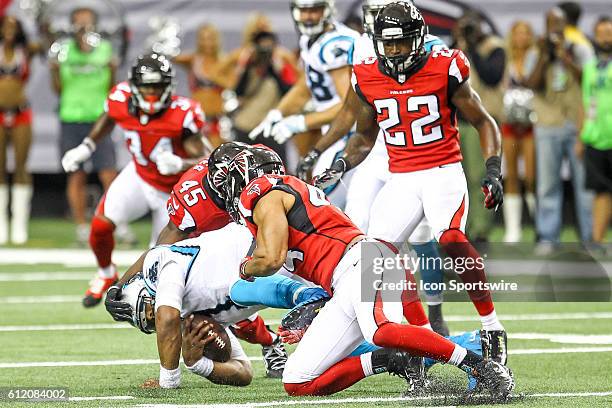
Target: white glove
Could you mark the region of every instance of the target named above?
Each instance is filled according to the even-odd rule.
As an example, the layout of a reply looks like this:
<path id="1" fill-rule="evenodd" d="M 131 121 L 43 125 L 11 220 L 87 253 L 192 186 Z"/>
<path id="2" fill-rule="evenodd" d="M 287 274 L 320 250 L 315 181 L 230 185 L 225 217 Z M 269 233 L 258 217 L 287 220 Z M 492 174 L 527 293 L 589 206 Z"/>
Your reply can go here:
<path id="1" fill-rule="evenodd" d="M 271 135 L 278 144 L 282 144 L 284 143 L 295 134 L 305 132 L 307 129 L 304 115 L 292 115 L 285 118 L 273 125 L 271 131 Z"/>
<path id="2" fill-rule="evenodd" d="M 162 175 L 173 175 L 178 173 L 183 170 L 183 159 L 170 151 L 166 150 L 158 154 L 156 158 L 156 163 L 158 171 Z"/>
<path id="3" fill-rule="evenodd" d="M 62 158 L 61 163 L 63 168 L 65 172 L 74 172 L 78 170 L 80 164 L 88 160 L 92 155 L 96 148 L 95 142 L 91 139 L 87 137 L 83 141 L 80 145 L 74 148 L 67 151 Z"/>
<path id="4" fill-rule="evenodd" d="M 252 140 L 256 139 L 260 134 L 265 138 L 271 137 L 271 130 L 274 125 L 278 122 L 284 118 L 279 110 L 274 109 L 269 112 L 262 122 L 249 133 L 249 138 Z"/>

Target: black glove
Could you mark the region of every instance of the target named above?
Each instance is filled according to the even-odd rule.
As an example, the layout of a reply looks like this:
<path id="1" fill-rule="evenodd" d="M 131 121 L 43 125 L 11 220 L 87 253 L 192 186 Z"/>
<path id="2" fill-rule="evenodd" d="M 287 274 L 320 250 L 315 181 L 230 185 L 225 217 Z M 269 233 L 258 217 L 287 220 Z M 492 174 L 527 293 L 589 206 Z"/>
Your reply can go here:
<path id="1" fill-rule="evenodd" d="M 106 293 L 105 304 L 106 309 L 115 321 L 123 321 L 132 322 L 132 317 L 133 311 L 131 305 L 126 302 L 120 301 L 121 295 L 121 289 L 117 286 L 111 286 Z"/>
<path id="2" fill-rule="evenodd" d="M 350 170 L 351 166 L 349 162 L 345 158 L 340 158 L 333 163 L 331 167 L 319 175 L 315 176 L 312 181 L 313 185 L 323 190 L 327 188 L 336 184 L 346 172 Z"/>
<path id="3" fill-rule="evenodd" d="M 502 178 L 501 173 L 501 158 L 498 156 L 493 156 L 486 160 L 487 173 L 485 177 L 481 182 L 482 190 L 485 195 L 484 202 L 484 206 L 488 209 L 493 209 L 496 211 L 503 202 L 503 186 L 501 182 Z"/>
<path id="4" fill-rule="evenodd" d="M 304 156 L 300 161 L 296 169 L 296 173 L 299 178 L 304 181 L 308 181 L 309 174 L 320 156 L 321 152 L 316 149 L 313 149 Z"/>

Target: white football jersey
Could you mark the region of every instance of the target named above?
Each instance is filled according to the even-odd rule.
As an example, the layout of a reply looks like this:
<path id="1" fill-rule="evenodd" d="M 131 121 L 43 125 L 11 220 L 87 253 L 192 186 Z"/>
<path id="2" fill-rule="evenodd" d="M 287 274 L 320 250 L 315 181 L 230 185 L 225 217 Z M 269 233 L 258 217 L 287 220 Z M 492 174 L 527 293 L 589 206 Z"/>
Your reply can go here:
<path id="1" fill-rule="evenodd" d="M 314 106 L 316 111 L 322 111 L 341 102 L 341 98 L 338 94 L 329 71 L 353 64 L 354 43 L 360 37 L 359 33 L 338 22 L 333 22 L 334 29 L 319 36 L 313 43 L 309 45 L 310 37 L 302 35 L 299 41 L 301 59 L 303 63 L 306 76 L 306 81 L 311 93 Z"/>
<path id="2" fill-rule="evenodd" d="M 220 324 L 229 325 L 245 319 L 264 306 L 246 307 L 235 305 L 230 299 L 229 290 L 233 283 L 239 279 L 239 265 L 248 252 L 254 240 L 246 227 L 233 223 L 221 229 L 204 233 L 197 237 L 180 241 L 172 245 L 161 245 L 149 251 L 144 261 L 143 272 L 146 288 L 156 298 L 155 307 L 166 305 L 180 310 L 182 318 L 193 312 L 204 312 L 215 318 Z"/>

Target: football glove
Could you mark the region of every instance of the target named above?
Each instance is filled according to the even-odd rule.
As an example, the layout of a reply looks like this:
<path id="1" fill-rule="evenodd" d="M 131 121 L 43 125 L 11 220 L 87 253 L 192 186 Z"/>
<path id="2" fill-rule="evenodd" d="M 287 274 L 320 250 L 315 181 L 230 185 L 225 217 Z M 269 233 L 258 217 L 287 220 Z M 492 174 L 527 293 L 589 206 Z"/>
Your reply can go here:
<path id="1" fill-rule="evenodd" d="M 65 172 L 74 172 L 78 170 L 79 166 L 90 158 L 96 149 L 96 145 L 94 141 L 90 138 L 86 137 L 81 144 L 74 148 L 67 151 L 62 158 L 61 163 L 63 168 Z"/>
<path id="2" fill-rule="evenodd" d="M 271 135 L 278 144 L 283 144 L 295 134 L 305 132 L 307 129 L 304 115 L 292 115 L 282 119 L 272 126 L 271 131 Z"/>
<path id="3" fill-rule="evenodd" d="M 493 209 L 496 211 L 503 202 L 503 186 L 501 182 L 502 178 L 501 173 L 501 158 L 498 156 L 493 156 L 486 160 L 486 164 L 487 170 L 485 178 L 481 182 L 482 190 L 485 196 L 484 201 L 484 206 L 488 209 Z"/>
<path id="4" fill-rule="evenodd" d="M 156 158 L 156 165 L 158 170 L 161 175 L 173 175 L 178 173 L 183 170 L 183 159 L 170 151 L 161 151 Z"/>
<path id="5" fill-rule="evenodd" d="M 254 140 L 260 135 L 266 138 L 270 137 L 272 128 L 276 123 L 283 119 L 282 113 L 278 110 L 275 109 L 270 111 L 261 123 L 256 127 L 249 133 L 249 139 Z"/>
<path id="6" fill-rule="evenodd" d="M 326 170 L 322 173 L 314 177 L 313 176 L 312 184 L 317 187 L 323 190 L 336 184 L 342 177 L 351 167 L 349 162 L 345 158 L 340 158 L 334 162 L 330 168 Z"/>
<path id="7" fill-rule="evenodd" d="M 132 317 L 133 311 L 131 305 L 128 303 L 120 300 L 121 296 L 121 289 L 117 286 L 111 286 L 106 293 L 105 304 L 106 309 L 115 321 L 123 321 L 132 322 Z"/>
<path id="8" fill-rule="evenodd" d="M 321 152 L 315 149 L 313 149 L 304 156 L 300 161 L 296 169 L 296 173 L 299 178 L 304 181 L 308 181 L 309 174 L 320 156 Z"/>

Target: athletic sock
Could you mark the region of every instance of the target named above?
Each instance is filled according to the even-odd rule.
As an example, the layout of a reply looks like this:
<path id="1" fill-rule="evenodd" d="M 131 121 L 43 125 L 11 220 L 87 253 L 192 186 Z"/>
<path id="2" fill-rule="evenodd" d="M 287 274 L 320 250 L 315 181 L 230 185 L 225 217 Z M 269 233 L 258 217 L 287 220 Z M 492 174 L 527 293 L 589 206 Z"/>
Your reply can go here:
<path id="1" fill-rule="evenodd" d="M 292 396 L 303 396 L 307 395 L 316 396 L 329 395 L 343 390 L 351 386 L 365 377 L 360 357 L 347 357 L 331 367 L 314 380 L 299 384 L 291 383 L 285 383 L 284 386 L 287 393 Z"/>
<path id="2" fill-rule="evenodd" d="M 483 330 L 490 331 L 498 331 L 505 330 L 503 326 L 499 320 L 496 314 L 495 309 L 489 314 L 481 317 L 481 321 Z"/>
<path id="3" fill-rule="evenodd" d="M 259 344 L 263 346 L 271 346 L 276 339 L 276 334 L 270 331 L 267 327 L 263 319 L 258 315 L 253 321 L 247 319 L 237 323 L 233 326 L 235 335 L 240 339 L 244 340 L 252 344 Z"/>
<path id="4" fill-rule="evenodd" d="M 113 235 L 114 229 L 114 225 L 106 219 L 99 216 L 95 216 L 92 220 L 89 241 L 91 247 L 96 257 L 99 268 L 105 268 L 111 266 L 111 258 L 114 247 L 114 239 Z"/>

